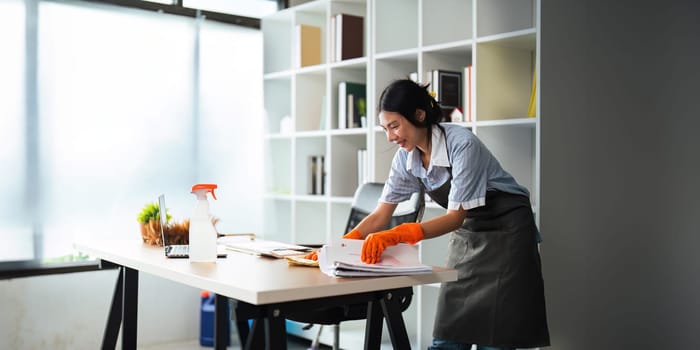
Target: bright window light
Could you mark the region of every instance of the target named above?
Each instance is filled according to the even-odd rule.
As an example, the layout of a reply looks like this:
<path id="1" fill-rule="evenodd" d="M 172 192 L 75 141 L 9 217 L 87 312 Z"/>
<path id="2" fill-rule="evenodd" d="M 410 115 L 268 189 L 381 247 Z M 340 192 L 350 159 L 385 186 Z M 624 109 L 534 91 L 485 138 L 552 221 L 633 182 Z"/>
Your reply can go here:
<path id="1" fill-rule="evenodd" d="M 59 257 L 73 253 L 73 240 L 86 237 L 137 238 L 140 234 L 136 217 L 142 207 L 164 192 L 174 219 L 182 221 L 191 215 L 195 200 L 188 189 L 196 182 L 219 183 L 218 200 L 212 202 L 211 213 L 222 220 L 216 227 L 223 232 L 260 232 L 262 224 L 262 36 L 259 30 L 205 20 L 200 24 L 193 18 L 86 3 L 39 1 L 38 32 L 38 91 L 28 91 L 39 102 L 38 140 L 27 140 L 25 104 L 25 63 L 25 40 L 24 1 L 0 0 L 0 104 L 0 188 L 0 261 Z M 36 209 L 25 206 L 27 143 L 36 142 L 39 148 L 39 202 Z"/>
<path id="2" fill-rule="evenodd" d="M 271 14 L 277 11 L 277 2 L 269 0 L 192 0 L 184 0 L 183 4 L 185 7 L 205 10 L 255 18 L 261 18 Z"/>

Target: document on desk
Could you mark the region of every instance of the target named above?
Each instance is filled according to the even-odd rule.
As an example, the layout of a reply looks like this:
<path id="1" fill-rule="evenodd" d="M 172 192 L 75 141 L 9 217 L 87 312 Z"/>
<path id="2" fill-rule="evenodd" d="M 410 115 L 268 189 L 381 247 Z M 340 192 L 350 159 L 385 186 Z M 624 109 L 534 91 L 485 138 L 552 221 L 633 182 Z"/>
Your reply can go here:
<path id="1" fill-rule="evenodd" d="M 303 255 L 311 251 L 312 249 L 308 247 L 280 242 L 248 237 L 220 237 L 217 241 L 219 245 L 224 245 L 229 250 L 260 256 L 265 256 L 277 258 L 285 258 L 286 256 Z"/>
<path id="2" fill-rule="evenodd" d="M 362 262 L 360 258 L 363 240 L 344 239 L 336 243 L 325 245 L 321 248 L 318 254 L 319 260 L 319 266 L 322 272 L 330 276 L 349 277 L 388 276 L 428 273 L 432 271 L 432 267 L 420 263 L 418 248 L 417 246 L 402 243 L 395 246 L 389 246 L 382 254 L 380 263 L 374 264 L 367 264 Z"/>

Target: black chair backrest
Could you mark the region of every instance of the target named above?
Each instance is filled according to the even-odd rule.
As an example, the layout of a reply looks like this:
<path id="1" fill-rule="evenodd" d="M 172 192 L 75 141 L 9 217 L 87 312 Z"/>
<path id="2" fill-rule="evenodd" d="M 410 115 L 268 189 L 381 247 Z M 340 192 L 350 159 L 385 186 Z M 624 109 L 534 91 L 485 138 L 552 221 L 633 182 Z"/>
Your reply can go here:
<path id="1" fill-rule="evenodd" d="M 351 210 L 346 227 L 346 233 L 353 229 L 357 224 L 374 210 L 381 195 L 384 185 L 381 183 L 364 183 L 358 187 L 354 195 Z M 414 222 L 420 222 L 424 212 L 424 194 L 421 192 L 414 192 L 409 199 L 400 203 L 395 210 L 389 223 L 385 229 L 388 229 L 403 223 Z"/>

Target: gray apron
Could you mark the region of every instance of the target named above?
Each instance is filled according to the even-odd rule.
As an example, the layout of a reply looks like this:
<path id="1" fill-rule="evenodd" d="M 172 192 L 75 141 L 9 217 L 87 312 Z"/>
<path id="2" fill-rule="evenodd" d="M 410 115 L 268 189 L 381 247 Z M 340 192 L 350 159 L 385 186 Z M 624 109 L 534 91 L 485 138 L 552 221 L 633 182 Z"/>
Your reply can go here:
<path id="1" fill-rule="evenodd" d="M 458 280 L 441 285 L 433 334 L 434 338 L 484 346 L 520 348 L 529 348 L 549 345 L 549 337 L 545 311 L 544 292 L 539 253 L 536 242 L 537 231 L 529 200 L 526 196 L 487 190 L 485 206 L 468 210 L 463 226 L 452 233 L 447 266 L 458 270 Z M 435 191 L 426 192 L 438 203 L 446 209 L 451 180 Z"/>

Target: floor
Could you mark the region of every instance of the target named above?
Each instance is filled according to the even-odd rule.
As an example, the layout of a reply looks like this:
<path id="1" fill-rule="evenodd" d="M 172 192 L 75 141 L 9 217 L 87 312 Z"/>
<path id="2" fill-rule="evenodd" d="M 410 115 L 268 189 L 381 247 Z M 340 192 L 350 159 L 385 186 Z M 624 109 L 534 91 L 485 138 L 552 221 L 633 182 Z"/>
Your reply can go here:
<path id="1" fill-rule="evenodd" d="M 164 344 L 139 348 L 145 350 L 196 350 L 213 349 L 210 347 L 201 347 L 198 340 L 192 340 L 192 341 Z M 309 349 L 311 344 L 309 340 L 300 338 L 293 336 L 288 336 L 287 343 L 287 350 L 305 350 Z M 227 348 L 231 350 L 242 349 L 237 339 L 232 339 L 233 344 Z M 317 349 L 322 350 L 332 349 L 332 348 L 322 345 Z"/>

